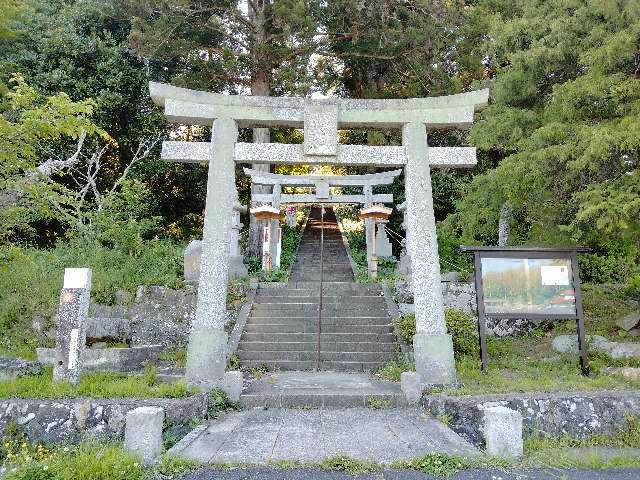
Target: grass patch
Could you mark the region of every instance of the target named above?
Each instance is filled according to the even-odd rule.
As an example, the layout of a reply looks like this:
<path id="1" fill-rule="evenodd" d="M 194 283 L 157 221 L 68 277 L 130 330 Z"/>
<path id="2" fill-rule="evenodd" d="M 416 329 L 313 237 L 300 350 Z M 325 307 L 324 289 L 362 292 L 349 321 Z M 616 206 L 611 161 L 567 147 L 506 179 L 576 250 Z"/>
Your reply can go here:
<path id="1" fill-rule="evenodd" d="M 479 354 L 458 356 L 456 362 L 458 378 L 462 386 L 458 388 L 432 389 L 432 392 L 441 391 L 451 395 L 467 395 L 493 393 L 528 392 L 583 391 L 608 390 L 627 390 L 640 388 L 640 380 L 629 379 L 616 375 L 601 374 L 601 369 L 606 366 L 636 365 L 638 360 L 612 360 L 604 355 L 590 355 L 591 373 L 589 377 L 582 376 L 578 364 L 578 354 L 557 354 L 552 349 L 550 344 L 557 332 L 537 332 L 532 336 L 504 338 L 500 339 L 488 338 L 489 362 L 487 373 L 480 372 Z"/>
<path id="2" fill-rule="evenodd" d="M 172 478 L 176 476 L 184 475 L 201 467 L 201 463 L 195 460 L 177 456 L 173 456 L 163 455 L 157 469 L 158 473 L 166 477 Z"/>
<path id="3" fill-rule="evenodd" d="M 393 403 L 389 400 L 382 398 L 373 396 L 367 398 L 367 407 L 373 410 L 387 409 L 392 407 Z"/>
<path id="4" fill-rule="evenodd" d="M 415 364 L 411 362 L 407 362 L 400 360 L 392 360 L 379 369 L 376 373 L 376 375 L 386 380 L 395 381 L 400 381 L 402 372 L 415 371 Z"/>
<path id="5" fill-rule="evenodd" d="M 4 245 L 0 249 L 0 354 L 30 359 L 35 359 L 35 348 L 39 346 L 52 346 L 52 341 L 38 335 L 32 328 L 32 319 L 37 318 L 46 323 L 45 327 L 52 327 L 63 278 L 64 267 L 92 267 L 92 299 L 98 303 L 111 304 L 115 301 L 115 292 L 120 289 L 125 290 L 133 295 L 139 285 L 164 285 L 174 288 L 182 287 L 182 246 L 165 240 L 151 240 L 144 243 L 142 249 L 134 255 L 121 250 L 76 242 L 68 243 L 59 243 L 53 248 L 47 250 Z"/>
<path id="6" fill-rule="evenodd" d="M 179 398 L 189 396 L 195 393 L 195 389 L 190 389 L 183 380 L 171 384 L 157 382 L 154 369 L 149 369 L 143 374 L 125 374 L 113 372 L 103 372 L 89 373 L 82 375 L 79 384 L 75 387 L 65 382 L 53 382 L 52 375 L 52 368 L 48 367 L 42 374 L 22 377 L 12 380 L 0 381 L 0 398 L 45 398 L 49 399 L 86 397 L 105 398 Z"/>
<path id="7" fill-rule="evenodd" d="M 44 457 L 39 459 L 31 457 L 16 458 L 12 463 L 7 474 L 4 479 L 11 480 L 143 480 L 151 474 L 150 470 L 142 465 L 139 458 L 125 453 L 120 444 L 85 443 L 77 446 L 70 446 L 48 451 Z"/>
<path id="8" fill-rule="evenodd" d="M 158 358 L 161 361 L 169 362 L 179 368 L 186 368 L 186 360 L 187 354 L 185 348 L 172 347 L 159 353 Z"/>
<path id="9" fill-rule="evenodd" d="M 339 471 L 348 473 L 352 475 L 359 475 L 371 473 L 378 471 L 382 468 L 380 465 L 374 462 L 362 461 L 351 458 L 347 456 L 336 456 L 327 459 L 314 465 L 317 468 L 332 471 Z"/>
<path id="10" fill-rule="evenodd" d="M 420 471 L 426 474 L 443 477 L 449 477 L 462 470 L 469 468 L 469 462 L 464 458 L 438 453 L 432 453 L 424 456 L 410 460 L 397 461 L 392 464 L 392 467 L 398 469 L 411 469 Z"/>

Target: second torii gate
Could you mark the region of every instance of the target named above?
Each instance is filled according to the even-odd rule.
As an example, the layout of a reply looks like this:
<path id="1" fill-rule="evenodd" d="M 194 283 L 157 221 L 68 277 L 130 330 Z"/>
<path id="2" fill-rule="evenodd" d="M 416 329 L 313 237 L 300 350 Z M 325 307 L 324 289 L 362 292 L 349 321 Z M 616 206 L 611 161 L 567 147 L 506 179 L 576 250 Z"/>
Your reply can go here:
<path id="1" fill-rule="evenodd" d="M 272 194 L 252 194 L 251 203 L 269 203 L 275 208 L 280 208 L 281 204 L 294 203 L 360 203 L 366 208 L 371 206 L 375 203 L 393 203 L 393 194 L 373 194 L 373 187 L 381 185 L 390 185 L 403 171 L 399 169 L 371 174 L 337 176 L 327 175 L 287 175 L 264 172 L 244 167 L 244 172 L 249 176 L 254 184 L 272 186 Z M 365 222 L 365 231 L 367 250 L 367 261 L 369 272 L 371 274 L 371 247 L 370 243 L 372 223 L 368 218 Z M 331 187 L 350 186 L 362 188 L 362 194 L 335 194 L 331 192 Z M 313 187 L 316 193 L 294 194 L 282 193 L 282 187 Z M 277 220 L 270 225 L 272 230 L 270 251 L 274 252 L 277 247 L 276 242 L 278 237 L 274 231 L 277 226 Z"/>
<path id="2" fill-rule="evenodd" d="M 200 284 L 196 312 L 189 338 L 186 374 L 188 383 L 210 388 L 222 382 L 226 365 L 226 290 L 229 262 L 228 245 L 235 184 L 235 163 L 258 164 L 353 165 L 383 167 L 404 167 L 407 208 L 407 226 L 410 235 L 409 250 L 414 291 L 416 330 L 413 340 L 416 369 L 425 384 L 447 385 L 456 383 L 456 375 L 452 339 L 446 328 L 442 295 L 430 172 L 432 166 L 464 167 L 476 164 L 475 147 L 428 147 L 426 128 L 456 128 L 473 123 L 474 112 L 488 104 L 489 90 L 483 90 L 442 97 L 403 99 L 360 99 L 233 96 L 192 90 L 150 82 L 150 96 L 156 104 L 162 106 L 168 121 L 185 124 L 213 126 L 211 142 L 163 142 L 162 158 L 171 161 L 210 162 L 207 188 Z M 402 129 L 402 146 L 343 145 L 338 143 L 338 128 Z M 291 127 L 304 129 L 304 144 L 238 143 L 238 127 Z"/>

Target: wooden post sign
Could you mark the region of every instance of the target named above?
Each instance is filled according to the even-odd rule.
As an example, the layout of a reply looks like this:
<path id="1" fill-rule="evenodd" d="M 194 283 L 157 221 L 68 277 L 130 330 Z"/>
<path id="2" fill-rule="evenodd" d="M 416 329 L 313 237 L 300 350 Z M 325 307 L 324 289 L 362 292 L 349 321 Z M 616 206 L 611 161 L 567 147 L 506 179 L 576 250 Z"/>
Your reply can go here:
<path id="1" fill-rule="evenodd" d="M 558 248 L 461 246 L 460 251 L 474 255 L 475 276 L 482 371 L 486 371 L 488 360 L 486 336 L 486 319 L 493 318 L 542 320 L 547 319 L 555 320 L 574 319 L 577 325 L 581 370 L 584 375 L 588 375 L 589 369 L 584 326 L 584 317 L 581 294 L 577 253 L 589 251 L 587 248 L 577 247 Z"/>

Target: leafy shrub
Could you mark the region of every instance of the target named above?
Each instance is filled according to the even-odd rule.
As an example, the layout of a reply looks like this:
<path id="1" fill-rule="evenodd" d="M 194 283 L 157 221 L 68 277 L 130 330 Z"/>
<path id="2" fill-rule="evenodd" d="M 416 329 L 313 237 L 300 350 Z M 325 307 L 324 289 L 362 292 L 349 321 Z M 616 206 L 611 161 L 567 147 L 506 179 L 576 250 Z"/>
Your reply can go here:
<path id="1" fill-rule="evenodd" d="M 407 344 L 411 344 L 414 336 L 416 332 L 416 322 L 414 314 L 407 314 L 395 319 L 394 322 L 398 333 Z"/>
<path id="2" fill-rule="evenodd" d="M 631 278 L 627 284 L 626 293 L 631 297 L 639 301 L 640 301 L 640 273 Z"/>
<path id="3" fill-rule="evenodd" d="M 452 335 L 453 339 L 453 347 L 456 355 L 476 355 L 478 350 L 478 338 L 477 325 L 473 318 L 461 310 L 447 308 L 445 311 L 445 317 L 448 333 Z"/>
<path id="4" fill-rule="evenodd" d="M 445 319 L 448 333 L 452 335 L 454 352 L 458 355 L 472 355 L 477 353 L 478 343 L 477 325 L 471 316 L 460 310 L 447 308 L 445 311 Z M 398 318 L 394 321 L 398 334 L 403 338 L 406 343 L 411 344 L 416 331 L 416 323 L 414 314 L 408 314 Z"/>

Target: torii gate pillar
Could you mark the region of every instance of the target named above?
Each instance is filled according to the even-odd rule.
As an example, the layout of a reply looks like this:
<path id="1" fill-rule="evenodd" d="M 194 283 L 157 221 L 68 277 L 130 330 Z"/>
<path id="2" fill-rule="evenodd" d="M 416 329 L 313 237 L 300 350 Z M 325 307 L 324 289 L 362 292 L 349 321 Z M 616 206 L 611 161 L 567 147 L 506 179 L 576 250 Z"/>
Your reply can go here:
<path id="1" fill-rule="evenodd" d="M 411 241 L 408 245 L 411 260 L 412 282 L 414 286 L 414 298 L 416 325 L 416 333 L 413 340 L 416 369 L 425 383 L 439 385 L 456 383 L 456 376 L 452 337 L 447 333 L 441 287 L 439 260 L 432 192 L 426 129 L 423 123 L 407 123 L 402 130 L 402 136 L 407 158 L 405 170 L 405 187 L 407 218 L 407 231 L 411 233 Z"/>
<path id="2" fill-rule="evenodd" d="M 212 143 L 216 148 L 212 148 L 208 175 L 206 202 L 203 232 L 200 281 L 198 289 L 196 314 L 191 327 L 187 352 L 186 376 L 188 384 L 200 386 L 208 390 L 219 384 L 224 375 L 226 364 L 227 335 L 224 329 L 226 321 L 226 289 L 220 286 L 227 286 L 229 266 L 229 244 L 231 225 L 231 217 L 235 195 L 235 174 L 234 149 L 238 134 L 236 122 L 229 118 L 218 118 L 213 122 Z"/>

